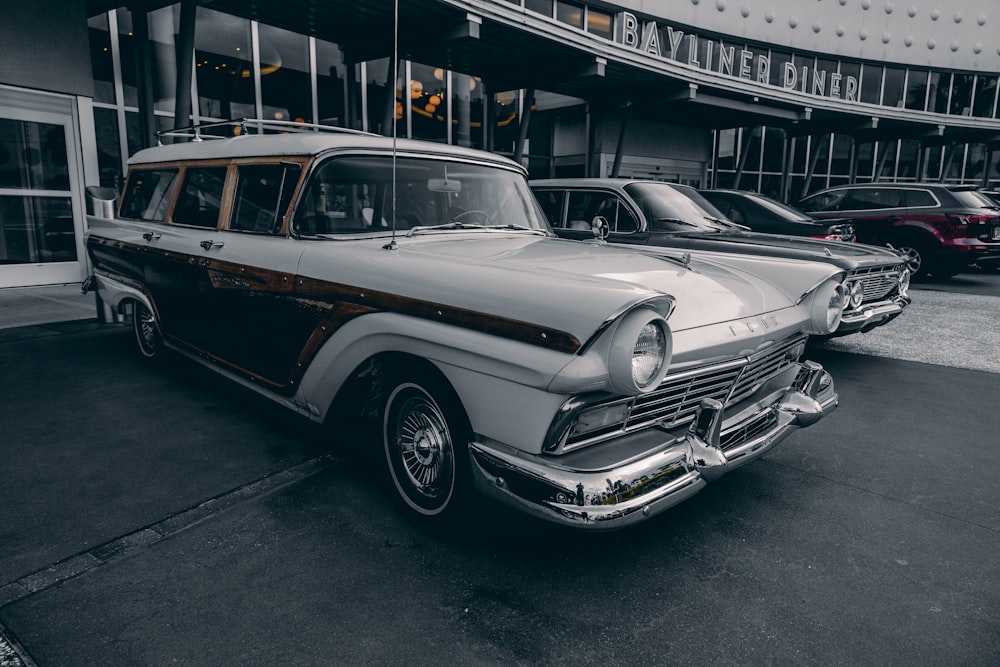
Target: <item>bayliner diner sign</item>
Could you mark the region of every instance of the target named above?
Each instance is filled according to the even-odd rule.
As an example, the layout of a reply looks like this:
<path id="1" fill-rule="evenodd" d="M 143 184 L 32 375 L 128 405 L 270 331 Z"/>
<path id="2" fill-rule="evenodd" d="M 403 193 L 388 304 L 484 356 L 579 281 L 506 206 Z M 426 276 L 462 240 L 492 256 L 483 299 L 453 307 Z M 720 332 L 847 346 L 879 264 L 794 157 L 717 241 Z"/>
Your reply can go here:
<path id="1" fill-rule="evenodd" d="M 661 28 L 654 20 L 641 23 L 631 12 L 620 12 L 615 19 L 614 41 L 623 46 L 664 59 L 671 60 L 709 71 L 774 87 L 780 87 L 771 82 L 771 64 L 769 55 L 725 44 L 720 40 L 705 39 L 668 26 Z M 780 76 L 781 88 L 854 102 L 859 102 L 859 82 L 856 77 L 803 66 L 797 68 L 792 62 L 784 62 Z"/>

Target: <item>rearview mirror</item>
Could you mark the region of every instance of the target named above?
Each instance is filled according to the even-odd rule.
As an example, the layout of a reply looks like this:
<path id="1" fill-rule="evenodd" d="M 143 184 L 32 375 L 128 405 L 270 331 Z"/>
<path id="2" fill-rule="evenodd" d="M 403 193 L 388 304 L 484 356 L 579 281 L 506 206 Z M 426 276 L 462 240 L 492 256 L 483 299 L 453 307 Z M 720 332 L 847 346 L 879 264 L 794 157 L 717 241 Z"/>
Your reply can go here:
<path id="1" fill-rule="evenodd" d="M 433 192 L 454 193 L 460 193 L 462 185 L 460 181 L 454 180 L 433 178 L 427 180 L 427 186 L 428 190 Z"/>

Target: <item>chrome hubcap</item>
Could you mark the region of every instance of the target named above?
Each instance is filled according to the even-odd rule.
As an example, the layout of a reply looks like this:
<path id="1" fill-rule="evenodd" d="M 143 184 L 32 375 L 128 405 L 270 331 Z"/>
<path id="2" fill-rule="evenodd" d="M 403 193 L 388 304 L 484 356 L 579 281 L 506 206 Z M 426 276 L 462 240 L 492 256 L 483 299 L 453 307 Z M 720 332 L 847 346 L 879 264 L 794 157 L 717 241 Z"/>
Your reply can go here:
<path id="1" fill-rule="evenodd" d="M 434 497 L 447 490 L 451 468 L 450 462 L 451 454 L 450 436 L 444 418 L 433 404 L 421 398 L 413 398 L 408 400 L 401 413 L 398 441 L 404 468 L 410 483 L 424 497 Z"/>
<path id="2" fill-rule="evenodd" d="M 910 247 L 903 247 L 899 249 L 904 255 L 909 269 L 912 275 L 917 273 L 922 263 L 922 259 L 918 251 Z"/>

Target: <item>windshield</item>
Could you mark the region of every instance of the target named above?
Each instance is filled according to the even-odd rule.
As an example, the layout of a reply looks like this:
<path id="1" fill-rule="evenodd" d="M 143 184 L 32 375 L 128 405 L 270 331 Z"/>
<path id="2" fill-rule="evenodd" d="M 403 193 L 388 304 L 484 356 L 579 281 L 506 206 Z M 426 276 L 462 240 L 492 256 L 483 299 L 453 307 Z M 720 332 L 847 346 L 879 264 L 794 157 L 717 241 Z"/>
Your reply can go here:
<path id="1" fill-rule="evenodd" d="M 711 232 L 730 231 L 736 227 L 721 212 L 691 186 L 656 182 L 626 184 L 623 189 L 636 201 L 650 225 L 651 231 L 670 232 L 713 231 Z"/>
<path id="2" fill-rule="evenodd" d="M 393 199 L 393 160 L 386 156 L 347 156 L 330 158 L 318 167 L 310 179 L 296 208 L 292 229 L 301 236 L 320 236 L 332 234 L 387 233 L 416 229 L 441 226 L 449 228 L 525 229 L 549 233 L 549 227 L 523 175 L 515 170 L 494 166 L 431 158 L 399 157 L 395 160 L 395 203 Z"/>
<path id="3" fill-rule="evenodd" d="M 746 196 L 764 208 L 770 213 L 780 218 L 788 221 L 813 223 L 816 220 L 801 211 L 764 195 L 749 192 Z"/>

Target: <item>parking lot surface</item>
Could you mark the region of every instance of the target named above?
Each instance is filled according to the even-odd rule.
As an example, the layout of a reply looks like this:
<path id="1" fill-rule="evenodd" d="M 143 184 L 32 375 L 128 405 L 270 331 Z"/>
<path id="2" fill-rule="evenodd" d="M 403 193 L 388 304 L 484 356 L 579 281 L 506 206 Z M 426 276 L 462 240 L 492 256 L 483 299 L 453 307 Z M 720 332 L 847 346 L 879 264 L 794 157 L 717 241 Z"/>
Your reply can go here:
<path id="1" fill-rule="evenodd" d="M 157 368 L 138 363 L 128 327 L 83 321 L 36 330 L 10 329 L 0 336 L 0 373 L 5 378 L 0 405 L 0 634 L 0 665 L 336 664 L 787 664 L 1000 665 L 1000 510 L 995 497 L 1000 484 L 1000 375 L 995 330 L 1000 317 L 1000 278 L 974 276 L 960 298 L 938 285 L 918 287 L 911 310 L 880 331 L 811 345 L 808 355 L 832 371 L 842 399 L 838 411 L 663 515 L 630 530 L 598 534 L 575 534 L 496 508 L 485 510 L 477 539 L 435 539 L 414 528 L 394 508 L 367 442 L 346 434 L 316 428 L 185 360 Z M 943 341 L 932 327 L 957 320 L 971 323 Z"/>

